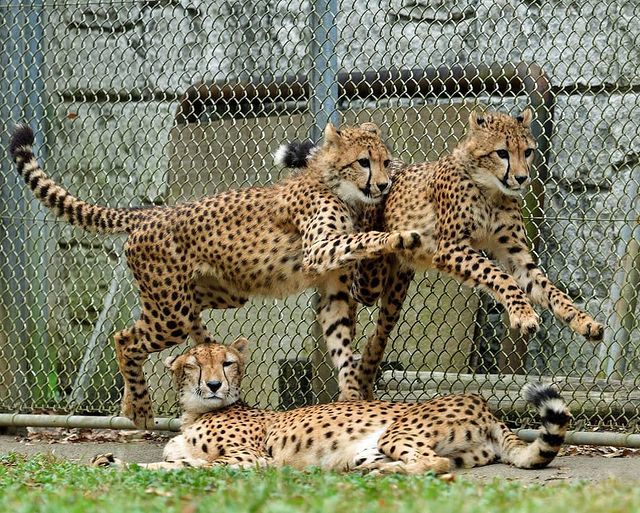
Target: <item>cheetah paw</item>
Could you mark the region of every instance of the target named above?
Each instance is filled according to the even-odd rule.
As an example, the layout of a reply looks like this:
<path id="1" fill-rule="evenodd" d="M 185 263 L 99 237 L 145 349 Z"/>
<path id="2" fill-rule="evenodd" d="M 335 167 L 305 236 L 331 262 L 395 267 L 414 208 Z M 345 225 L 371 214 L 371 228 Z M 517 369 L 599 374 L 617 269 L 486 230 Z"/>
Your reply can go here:
<path id="1" fill-rule="evenodd" d="M 603 325 L 594 320 L 592 317 L 585 313 L 579 312 L 574 318 L 570 320 L 569 325 L 573 330 L 590 340 L 601 340 L 603 337 L 603 333 L 604 329 Z"/>
<path id="2" fill-rule="evenodd" d="M 340 392 L 338 399 L 338 401 L 355 401 L 362 400 L 361 393 L 357 390 L 351 389 L 347 389 Z"/>
<path id="3" fill-rule="evenodd" d="M 90 465 L 94 467 L 125 467 L 126 465 L 123 461 L 117 458 L 111 453 L 106 453 L 102 454 L 99 454 L 90 459 Z"/>
<path id="4" fill-rule="evenodd" d="M 527 336 L 533 335 L 537 330 L 539 326 L 539 315 L 530 307 L 525 309 L 525 311 L 519 314 L 510 315 L 511 321 L 511 328 L 519 331 L 522 335 Z"/>
<path id="5" fill-rule="evenodd" d="M 397 232 L 393 243 L 393 248 L 396 249 L 412 250 L 421 247 L 421 234 L 416 231 L 403 231 Z"/>
<path id="6" fill-rule="evenodd" d="M 122 415 L 130 419 L 138 429 L 153 429 L 155 425 L 154 420 L 153 412 L 150 400 L 149 400 L 147 396 L 147 400 L 143 400 L 139 402 L 135 402 L 130 405 L 125 405 L 123 401 L 122 410 Z"/>

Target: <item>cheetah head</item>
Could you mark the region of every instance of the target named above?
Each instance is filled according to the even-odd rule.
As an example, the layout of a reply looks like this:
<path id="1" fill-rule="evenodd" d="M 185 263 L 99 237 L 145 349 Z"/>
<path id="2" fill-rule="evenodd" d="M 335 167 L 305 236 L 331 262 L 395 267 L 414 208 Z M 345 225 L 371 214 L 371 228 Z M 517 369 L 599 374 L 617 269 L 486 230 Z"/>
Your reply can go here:
<path id="1" fill-rule="evenodd" d="M 514 118 L 504 114 L 495 112 L 483 114 L 472 112 L 469 119 L 469 132 L 462 146 L 479 164 L 473 178 L 480 185 L 491 190 L 496 190 L 508 196 L 520 196 L 525 191 L 531 180 L 531 172 L 536 146 L 536 142 L 530 130 L 532 115 L 531 109 L 527 109 L 520 115 Z"/>
<path id="2" fill-rule="evenodd" d="M 165 366 L 172 372 L 173 381 L 179 392 L 179 400 L 184 413 L 199 414 L 228 406 L 240 400 L 240 387 L 247 355 L 248 342 L 245 338 L 240 338 L 228 346 L 216 343 L 201 344 L 191 348 L 181 355 L 168 357 L 165 361 Z"/>
<path id="3" fill-rule="evenodd" d="M 323 143 L 309 157 L 309 166 L 316 165 L 322 172 L 325 183 L 346 203 L 354 205 L 361 203 L 373 204 L 379 202 L 390 189 L 391 181 L 388 169 L 391 157 L 389 151 L 382 140 L 379 127 L 372 123 L 365 123 L 357 127 L 345 127 L 339 130 L 329 123 L 325 129 Z"/>

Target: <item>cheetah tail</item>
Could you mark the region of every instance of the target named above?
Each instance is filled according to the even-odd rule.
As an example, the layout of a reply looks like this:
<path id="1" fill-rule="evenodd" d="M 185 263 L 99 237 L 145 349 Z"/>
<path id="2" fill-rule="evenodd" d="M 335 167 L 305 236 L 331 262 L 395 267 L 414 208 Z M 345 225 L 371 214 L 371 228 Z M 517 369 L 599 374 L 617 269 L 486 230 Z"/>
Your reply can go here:
<path id="1" fill-rule="evenodd" d="M 277 165 L 289 168 L 304 168 L 308 166 L 308 163 L 316 151 L 317 147 L 311 140 L 301 142 L 295 141 L 283 144 L 278 148 L 274 154 L 274 158 L 276 165 Z"/>
<path id="2" fill-rule="evenodd" d="M 10 152 L 19 172 L 36 197 L 40 202 L 51 210 L 59 217 L 74 225 L 90 231 L 101 233 L 128 233 L 136 220 L 142 216 L 145 209 L 109 208 L 92 205 L 73 196 L 47 176 L 38 163 L 32 149 L 34 141 L 34 134 L 31 128 L 25 125 L 18 125 L 12 136 L 10 146 Z"/>
<path id="3" fill-rule="evenodd" d="M 538 384 L 528 384 L 523 387 L 522 394 L 526 401 L 536 407 L 541 417 L 541 423 L 538 437 L 532 442 L 528 444 L 522 441 L 513 433 L 501 423 L 497 426 L 498 433 L 493 433 L 500 442 L 501 460 L 521 468 L 544 468 L 556 457 L 565 439 L 566 432 L 572 416 L 560 394 L 555 389 L 548 385 Z"/>

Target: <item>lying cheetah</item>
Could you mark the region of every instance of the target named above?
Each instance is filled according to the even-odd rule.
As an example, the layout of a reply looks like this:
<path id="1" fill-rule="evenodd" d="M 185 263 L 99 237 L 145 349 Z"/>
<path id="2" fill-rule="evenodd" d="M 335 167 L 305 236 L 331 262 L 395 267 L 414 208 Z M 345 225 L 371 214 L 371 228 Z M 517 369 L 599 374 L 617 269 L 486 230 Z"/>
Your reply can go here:
<path id="1" fill-rule="evenodd" d="M 319 318 L 338 373 L 342 400 L 359 398 L 359 388 L 350 344 L 352 327 L 348 294 L 352 263 L 358 259 L 419 246 L 419 233 L 410 231 L 390 233 L 356 233 L 359 212 L 364 205 L 378 202 L 389 189 L 388 165 L 391 159 L 376 124 L 366 123 L 359 127 L 338 130 L 330 124 L 326 127 L 324 142 L 308 161 L 307 169 L 271 186 L 233 190 L 197 201 L 172 207 L 112 208 L 91 205 L 73 196 L 49 178 L 40 167 L 32 151 L 34 137 L 30 127 L 19 126 L 12 138 L 10 150 L 18 170 L 37 198 L 59 217 L 74 225 L 99 233 L 127 233 L 126 258 L 140 291 L 142 309 L 139 321 L 115 335 L 116 355 L 125 386 L 121 411 L 139 427 L 152 427 L 152 407 L 143 371 L 143 364 L 149 353 L 182 343 L 190 336 L 199 344 L 213 340 L 200 319 L 203 309 L 240 307 L 252 296 L 281 297 L 316 286 L 322 295 Z M 284 160 L 290 162 L 293 156 L 285 151 Z"/>
<path id="2" fill-rule="evenodd" d="M 373 379 L 383 355 L 388 336 L 398 321 L 408 288 L 416 270 L 437 269 L 447 273 L 467 285 L 483 287 L 507 308 L 512 328 L 528 335 L 537 329 L 539 321 L 531 302 L 551 309 L 557 318 L 588 339 L 597 340 L 602 338 L 603 326 L 573 304 L 570 298 L 552 284 L 535 262 L 528 246 L 526 231 L 521 212 L 521 197 L 529 184 L 536 143 L 530 131 L 532 112 L 527 110 L 515 119 L 502 113 L 470 114 L 468 134 L 451 153 L 435 162 L 410 165 L 394 160 L 391 165 L 393 185 L 384 203 L 379 207 L 368 207 L 369 226 L 387 230 L 410 229 L 421 232 L 422 242 L 421 250 L 411 253 L 404 252 L 358 263 L 351 294 L 363 304 L 372 304 L 381 296 L 380 311 L 375 332 L 370 338 L 362 354 L 360 376 L 363 398 L 373 398 Z M 492 262 L 483 252 L 494 258 L 502 268 Z"/>
<path id="3" fill-rule="evenodd" d="M 198 345 L 179 356 L 169 357 L 165 363 L 172 373 L 183 411 L 181 434 L 170 440 L 164 450 L 164 461 L 142 465 L 147 468 L 164 469 L 221 465 L 240 467 L 289 466 L 301 469 L 313 466 L 339 471 L 351 470 L 401 473 L 448 472 L 451 466 L 476 467 L 500 461 L 524 468 L 543 468 L 555 458 L 563 441 L 571 415 L 557 392 L 548 385 L 528 385 L 524 390 L 524 397 L 540 411 L 542 422 L 539 437 L 531 444 L 524 443 L 491 413 L 482 397 L 472 394 L 450 395 L 419 404 L 357 401 L 317 405 L 281 412 L 251 408 L 239 400 L 248 343 L 245 339 L 239 339 L 228 347 L 215 343 Z M 93 465 L 125 465 L 110 454 L 93 457 Z"/>

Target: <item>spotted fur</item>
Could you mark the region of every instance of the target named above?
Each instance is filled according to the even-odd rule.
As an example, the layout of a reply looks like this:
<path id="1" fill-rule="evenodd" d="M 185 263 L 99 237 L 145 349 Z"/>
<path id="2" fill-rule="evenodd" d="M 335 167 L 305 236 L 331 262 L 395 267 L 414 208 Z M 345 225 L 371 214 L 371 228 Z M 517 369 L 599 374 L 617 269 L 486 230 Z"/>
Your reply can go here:
<path id="1" fill-rule="evenodd" d="M 551 309 L 557 318 L 588 339 L 602 339 L 603 326 L 586 313 L 576 307 L 568 296 L 554 285 L 537 265 L 530 251 L 521 211 L 521 197 L 529 184 L 536 143 L 530 129 L 533 114 L 528 109 L 516 119 L 502 113 L 470 114 L 468 134 L 451 153 L 434 162 L 409 165 L 396 160 L 391 163 L 392 189 L 382 205 L 369 208 L 367 228 L 390 230 L 411 229 L 421 232 L 422 246 L 418 251 L 381 257 L 358 263 L 351 291 L 353 298 L 370 305 L 380 298 L 380 310 L 375 331 L 365 346 L 361 362 L 360 379 L 364 397 L 372 399 L 374 377 L 384 352 L 389 334 L 397 323 L 407 291 L 416 270 L 436 269 L 456 278 L 466 285 L 483 288 L 504 305 L 509 315 L 511 327 L 526 335 L 537 331 L 539 320 L 532 303 Z"/>
<path id="2" fill-rule="evenodd" d="M 248 343 L 245 339 L 240 339 L 228 347 L 213 343 L 197 346 L 179 357 L 166 362 L 178 387 L 183 413 L 182 432 L 168 443 L 164 451 L 165 461 L 142 465 L 151 468 L 176 468 L 225 465 L 242 468 L 272 466 L 289 466 L 297 468 L 320 467 L 327 470 L 345 471 L 349 470 L 416 474 L 431 471 L 438 473 L 448 472 L 452 466 L 474 467 L 500 461 L 524 468 L 543 468 L 555 458 L 563 441 L 571 416 L 559 394 L 548 385 L 528 385 L 524 390 L 524 397 L 538 409 L 543 420 L 539 436 L 531 445 L 523 442 L 492 414 L 483 398 L 473 394 L 449 395 L 418 404 L 365 401 L 340 402 L 300 408 L 282 412 L 252 408 L 237 400 Z M 94 457 L 93 464 L 102 466 L 127 465 L 110 454 Z"/>
<path id="3" fill-rule="evenodd" d="M 115 209 L 93 205 L 74 197 L 48 177 L 37 162 L 32 150 L 34 137 L 30 128 L 22 125 L 13 134 L 10 150 L 18 170 L 36 197 L 59 217 L 79 227 L 102 233 L 128 233 L 125 251 L 127 261 L 139 288 L 142 308 L 139 320 L 115 335 L 116 354 L 125 385 L 121 411 L 139 427 L 152 426 L 152 409 L 143 369 L 148 354 L 184 342 L 189 335 L 199 344 L 213 339 L 201 320 L 201 311 L 210 308 L 232 308 L 241 306 L 252 296 L 283 297 L 311 287 L 319 288 L 322 298 L 319 320 L 338 373 L 342 399 L 357 399 L 360 393 L 350 344 L 352 328 L 348 290 L 353 261 L 419 245 L 421 237 L 415 232 L 357 233 L 359 216 L 364 205 L 377 203 L 389 189 L 389 152 L 381 139 L 378 127 L 370 122 L 357 127 L 338 130 L 330 124 L 326 128 L 324 142 L 306 162 L 306 169 L 271 186 L 233 190 L 190 203 L 169 207 Z"/>

